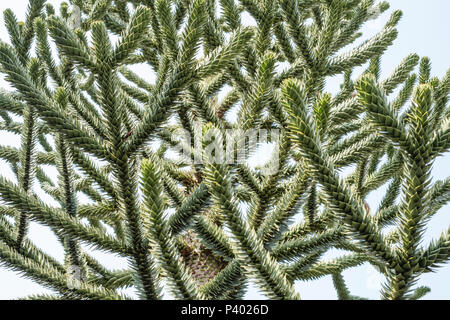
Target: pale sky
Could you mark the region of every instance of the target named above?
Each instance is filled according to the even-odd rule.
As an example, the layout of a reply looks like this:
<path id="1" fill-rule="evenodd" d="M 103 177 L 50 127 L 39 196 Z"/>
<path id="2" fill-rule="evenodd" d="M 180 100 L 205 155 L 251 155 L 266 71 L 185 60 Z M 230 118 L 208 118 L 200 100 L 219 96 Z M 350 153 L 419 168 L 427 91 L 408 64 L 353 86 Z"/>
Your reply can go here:
<path id="1" fill-rule="evenodd" d="M 394 9 L 401 9 L 404 14 L 398 26 L 399 36 L 383 58 L 382 73 L 382 78 L 388 76 L 401 60 L 409 54 L 415 52 L 421 56 L 430 56 L 433 66 L 432 75 L 442 77 L 450 65 L 449 61 L 450 53 L 450 23 L 448 17 L 450 10 L 450 0 L 390 0 L 391 7 L 390 12 Z M 352 294 L 374 299 L 379 298 L 380 287 L 383 280 L 373 268 L 368 265 L 356 268 L 347 269 L 343 274 Z M 18 274 L 0 267 L 0 299 L 12 299 L 38 293 L 50 293 L 50 291 L 22 277 Z M 431 287 L 431 291 L 425 298 L 432 299 L 450 299 L 450 264 L 434 273 L 423 275 L 417 284 Z M 307 282 L 296 282 L 296 288 L 303 299 L 337 299 L 330 275 L 315 281 Z M 36 245 L 62 262 L 63 258 L 63 251 L 53 234 L 45 227 L 32 223 L 29 235 Z M 445 206 L 430 221 L 426 234 L 425 245 L 445 231 L 450 224 L 450 206 Z M 28 0 L 16 0 L 14 1 L 0 1 L 0 11 L 10 8 L 14 11 L 19 20 L 23 20 Z M 432 172 L 434 179 L 444 179 L 450 175 L 449 154 L 436 161 Z M 124 268 L 128 265 L 126 261 L 101 252 L 91 252 L 101 261 L 111 269 Z M 379 31 L 390 14 L 386 12 L 380 19 L 367 23 L 364 29 L 365 39 Z M 2 131 L 0 143 L 4 145 L 19 146 L 20 138 Z M 384 194 L 380 192 L 375 192 L 369 195 L 369 205 L 374 208 Z M 2 175 L 8 178 L 12 177 L 10 169 L 0 159 L 0 170 Z M 9 41 L 2 17 L 0 17 L 0 40 Z M 329 79 L 327 89 L 333 93 L 338 87 L 340 79 Z M 250 289 L 246 297 L 250 299 L 265 298 L 254 289 Z M 329 258 L 336 257 L 340 253 L 335 250 L 325 256 Z M 63 1 L 55 0 L 49 0 L 54 5 L 58 5 Z M 5 82 L 0 79 L 0 87 L 6 88 Z M 133 294 L 128 289 L 126 293 Z M 41 195 L 41 191 L 35 190 Z"/>

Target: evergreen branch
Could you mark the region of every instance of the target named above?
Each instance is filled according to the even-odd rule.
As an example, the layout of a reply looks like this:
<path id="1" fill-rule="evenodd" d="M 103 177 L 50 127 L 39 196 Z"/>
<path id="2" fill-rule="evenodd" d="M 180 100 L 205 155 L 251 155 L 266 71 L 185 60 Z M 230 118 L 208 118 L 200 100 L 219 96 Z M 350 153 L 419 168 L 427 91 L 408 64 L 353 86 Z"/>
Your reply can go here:
<path id="1" fill-rule="evenodd" d="M 351 51 L 342 55 L 333 58 L 328 62 L 327 73 L 328 76 L 339 74 L 345 71 L 361 65 L 370 59 L 383 53 L 392 43 L 397 36 L 397 30 L 392 27 L 388 27 L 372 38 Z"/>
<path id="2" fill-rule="evenodd" d="M 240 245 L 237 255 L 244 266 L 248 260 L 262 288 L 271 298 L 286 299 L 296 299 L 300 297 L 295 293 L 291 285 L 287 282 L 286 277 L 275 260 L 266 252 L 261 242 L 258 238 L 256 234 L 241 217 L 236 205 L 232 200 L 231 187 L 229 179 L 224 172 L 225 169 L 221 166 L 213 163 L 208 163 L 206 173 L 213 198 L 226 214 L 229 225 L 233 233 Z"/>
<path id="3" fill-rule="evenodd" d="M 450 230 L 447 230 L 447 232 L 442 234 L 440 238 L 434 241 L 425 249 L 421 250 L 418 256 L 418 265 L 420 266 L 420 270 L 424 272 L 429 272 L 433 270 L 449 260 L 450 256 Z"/>
<path id="4" fill-rule="evenodd" d="M 142 40 L 145 36 L 145 31 L 150 23 L 151 17 L 151 10 L 143 6 L 139 6 L 135 11 L 128 24 L 119 43 L 117 45 L 115 49 L 111 59 L 113 66 L 117 66 L 121 64 L 131 54 L 138 48 Z"/>
<path id="5" fill-rule="evenodd" d="M 311 266 L 311 268 L 299 273 L 290 275 L 290 278 L 294 280 L 313 280 L 328 275 L 332 275 L 341 272 L 345 269 L 353 267 L 359 266 L 366 262 L 367 257 L 363 254 L 351 254 L 349 255 L 343 256 L 330 261 L 323 262 L 319 262 Z"/>
<path id="6" fill-rule="evenodd" d="M 51 127 L 57 130 L 62 131 L 69 141 L 76 143 L 87 151 L 99 156 L 99 158 L 104 158 L 104 152 L 100 142 L 91 132 L 84 130 L 80 123 L 73 119 L 67 119 L 63 110 L 47 97 L 45 93 L 36 85 L 27 72 L 17 59 L 8 45 L 2 43 L 0 46 L 0 61 L 16 89 L 23 94 L 27 102 L 31 105 L 36 108 L 40 115 L 47 123 Z"/>
<path id="7" fill-rule="evenodd" d="M 212 299 L 219 300 L 229 300 L 235 298 L 235 290 L 241 291 L 242 287 L 242 281 L 243 277 L 242 270 L 237 259 L 235 259 L 228 264 L 214 279 L 210 281 L 201 288 L 201 290 L 204 294 L 206 296 Z"/>
<path id="8" fill-rule="evenodd" d="M 48 19 L 48 27 L 50 34 L 56 43 L 58 48 L 62 54 L 66 55 L 70 60 L 89 70 L 93 71 L 97 68 L 94 60 L 85 46 L 75 34 L 67 25 L 62 19 L 53 16 Z"/>
<path id="9" fill-rule="evenodd" d="M 30 0 L 27 9 L 25 21 L 22 33 L 22 54 L 27 54 L 30 50 L 35 33 L 34 26 L 34 20 L 42 14 L 43 7 L 46 2 L 45 0 Z"/>
<path id="10" fill-rule="evenodd" d="M 1 178 L 0 183 L 0 193 L 5 201 L 9 203 L 18 209 L 24 210 L 30 213 L 30 219 L 40 222 L 70 235 L 77 239 L 88 242 L 101 250 L 107 250 L 127 256 L 130 251 L 124 244 L 108 235 L 92 227 L 88 227 L 72 218 L 65 213 L 49 207 L 40 201 L 34 196 L 26 194 L 15 185 Z"/>
<path id="11" fill-rule="evenodd" d="M 197 290 L 192 278 L 187 271 L 174 242 L 172 234 L 167 223 L 163 217 L 164 206 L 162 195 L 162 187 L 159 174 L 153 163 L 147 160 L 143 164 L 143 176 L 142 180 L 146 207 L 150 215 L 148 219 L 149 227 L 155 243 L 152 248 L 163 267 L 171 283 L 172 293 L 177 297 L 184 299 L 197 299 L 202 297 Z"/>
<path id="12" fill-rule="evenodd" d="M 16 271 L 21 272 L 27 277 L 37 282 L 38 283 L 51 288 L 59 292 L 68 298 L 82 299 L 86 298 L 108 300 L 121 300 L 126 299 L 126 297 L 105 289 L 91 286 L 78 281 L 73 283 L 68 280 L 65 275 L 58 271 L 54 268 L 41 262 L 37 262 L 22 256 L 13 249 L 2 243 L 0 243 L 0 257 L 2 258 L 1 262 L 9 268 Z"/>
<path id="13" fill-rule="evenodd" d="M 285 241 L 278 244 L 272 249 L 271 254 L 275 259 L 280 260 L 289 260 L 294 258 L 300 255 L 309 254 L 315 251 L 330 247 L 334 243 L 342 239 L 343 239 L 343 233 L 341 229 L 332 229 L 326 232 L 316 235 L 318 236 L 313 236 L 308 239 L 294 239 Z"/>
<path id="14" fill-rule="evenodd" d="M 351 300 L 351 295 L 349 290 L 341 273 L 337 273 L 332 275 L 333 283 L 337 293 L 339 301 L 340 300 Z"/>
<path id="15" fill-rule="evenodd" d="M 20 248 L 16 249 L 17 252 L 25 257 L 35 261 L 40 261 L 46 265 L 50 265 L 61 272 L 64 272 L 64 266 L 63 266 L 53 258 L 43 252 L 27 239 L 23 239 L 23 240 Z M 1 241 L 11 248 L 15 248 L 17 243 L 13 226 L 5 219 L 0 216 L 0 237 Z"/>
<path id="16" fill-rule="evenodd" d="M 418 288 L 414 291 L 414 293 L 410 295 L 408 299 L 411 300 L 418 300 L 425 296 L 425 295 L 431 291 L 431 289 L 427 287 L 423 286 L 422 286 Z"/>
<path id="17" fill-rule="evenodd" d="M 257 230 L 258 234 L 263 240 L 264 244 L 276 239 L 287 229 L 287 221 L 294 215 L 295 215 L 298 208 L 301 197 L 305 193 L 309 180 L 305 174 L 298 172 L 291 181 L 292 185 L 288 190 L 285 195 L 282 196 L 274 209 L 267 216 Z"/>
<path id="18" fill-rule="evenodd" d="M 203 244 L 217 254 L 218 254 L 226 259 L 231 261 L 235 257 L 233 249 L 231 245 L 227 236 L 221 228 L 207 218 L 208 217 L 200 216 L 195 220 L 194 229 L 200 237 Z"/>
<path id="19" fill-rule="evenodd" d="M 371 119 L 381 132 L 394 143 L 399 145 L 404 148 L 406 152 L 413 150 L 413 147 L 410 140 L 408 139 L 406 130 L 401 122 L 398 118 L 395 112 L 387 102 L 385 95 L 374 81 L 373 77 L 369 76 L 365 76 L 357 81 L 356 86 L 358 93 L 358 97 L 361 104 L 367 108 Z"/>
<path id="20" fill-rule="evenodd" d="M 197 73 L 199 77 L 210 76 L 217 74 L 228 68 L 232 63 L 235 59 L 239 59 L 240 55 L 242 55 L 244 47 L 250 40 L 253 34 L 252 29 L 248 28 L 243 28 L 235 31 L 230 37 L 229 41 L 224 45 L 218 47 L 211 52 L 206 56 L 204 60 L 197 68 Z"/>
<path id="21" fill-rule="evenodd" d="M 208 190 L 205 184 L 200 184 L 180 205 L 177 211 L 168 219 L 168 224 L 173 234 L 178 234 L 189 226 L 193 217 L 198 214 L 202 207 L 204 207 L 206 203 L 209 196 Z"/>
<path id="22" fill-rule="evenodd" d="M 31 107 L 24 110 L 24 125 L 22 131 L 22 149 L 19 156 L 21 165 L 19 173 L 19 182 L 25 193 L 31 192 L 34 177 L 35 167 L 35 162 L 37 126 L 36 125 L 37 119 L 34 111 Z M 17 248 L 21 248 L 20 247 L 28 229 L 28 214 L 24 211 L 22 211 L 18 220 L 17 233 Z"/>
<path id="23" fill-rule="evenodd" d="M 283 11 L 283 14 L 288 26 L 288 31 L 292 39 L 296 46 L 297 52 L 299 52 L 303 60 L 310 69 L 314 65 L 314 61 L 311 54 L 311 46 L 310 41 L 307 37 L 307 33 L 300 17 L 300 14 L 298 8 L 298 0 L 281 0 L 280 5 Z"/>
<path id="24" fill-rule="evenodd" d="M 390 76 L 381 83 L 381 86 L 386 94 L 388 95 L 396 88 L 398 84 L 403 83 L 408 77 L 410 73 L 417 65 L 419 61 L 419 56 L 416 54 L 412 54 L 403 59 L 403 60 Z"/>
<path id="25" fill-rule="evenodd" d="M 318 181 L 323 185 L 330 203 L 338 216 L 342 217 L 343 222 L 351 229 L 354 236 L 367 244 L 371 251 L 388 261 L 392 260 L 393 254 L 387 245 L 378 229 L 374 224 L 371 217 L 367 214 L 360 203 L 354 197 L 348 188 L 338 177 L 330 163 L 326 154 L 322 151 L 311 119 L 306 110 L 304 94 L 299 83 L 293 80 L 284 82 L 283 91 L 285 98 L 284 103 L 284 107 L 291 117 L 288 127 L 292 141 L 301 147 L 302 153 Z"/>

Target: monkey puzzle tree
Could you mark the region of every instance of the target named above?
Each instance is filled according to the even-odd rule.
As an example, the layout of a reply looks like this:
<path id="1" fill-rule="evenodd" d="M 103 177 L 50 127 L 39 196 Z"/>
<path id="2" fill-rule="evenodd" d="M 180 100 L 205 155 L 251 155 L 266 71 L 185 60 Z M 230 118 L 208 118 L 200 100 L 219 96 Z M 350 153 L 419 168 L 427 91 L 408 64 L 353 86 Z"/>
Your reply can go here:
<path id="1" fill-rule="evenodd" d="M 450 149 L 449 71 L 441 80 L 430 76 L 430 60 L 411 54 L 404 59 L 387 79 L 380 79 L 380 58 L 396 37 L 401 11 L 395 11 L 379 34 L 355 47 L 363 24 L 388 10 L 387 1 L 375 4 L 373 0 L 236 0 L 144 0 L 140 1 L 86 0 L 62 4 L 58 13 L 44 0 L 30 0 L 25 22 L 18 22 L 12 10 L 4 13 L 11 44 L 0 42 L 0 70 L 14 89 L 0 91 L 1 129 L 22 136 L 19 147 L 0 146 L 0 157 L 10 165 L 17 181 L 0 178 L 0 263 L 53 290 L 55 294 L 26 297 L 33 299 L 130 299 L 121 289 L 133 287 L 141 299 L 160 299 L 165 292 L 178 299 L 243 299 L 249 280 L 253 280 L 267 297 L 275 299 L 300 299 L 293 283 L 331 275 L 339 299 L 362 299 L 350 293 L 341 272 L 364 263 L 371 263 L 386 278 L 381 297 L 388 299 L 419 299 L 430 289 L 416 286 L 417 277 L 444 264 L 450 257 L 450 232 L 426 246 L 420 245 L 428 220 L 450 200 L 450 179 L 431 182 L 430 170 L 435 159 Z M 64 247 L 66 260 L 62 263 L 37 247 L 26 237 L 30 220 L 49 227 Z M 248 132 L 270 132 L 267 139 L 275 148 L 267 165 L 254 167 L 247 161 L 262 141 L 251 139 Z M 129 259 L 129 268 L 120 271 L 101 264 L 87 251 L 88 246 Z M 378 208 L 370 208 L 366 200 L 369 193 L 386 185 L 388 189 Z M 340 91 L 334 94 L 325 92 L 325 80 L 334 75 L 344 75 Z M 156 78 L 151 83 L 132 70 L 136 65 L 150 67 Z M 334 247 L 348 253 L 333 260 L 323 260 L 324 254 Z M 352 78 L 352 70 L 368 63 L 366 71 Z M 54 180 L 46 170 L 50 166 L 57 167 L 58 177 Z M 44 192 L 59 204 L 51 206 L 42 198 Z M 231 140 L 233 147 L 225 162 L 225 150 Z M 245 25 L 243 17 L 252 17 L 255 25 Z M 344 167 L 353 171 L 344 178 L 342 174 Z M 182 131 L 184 140 L 174 133 Z"/>

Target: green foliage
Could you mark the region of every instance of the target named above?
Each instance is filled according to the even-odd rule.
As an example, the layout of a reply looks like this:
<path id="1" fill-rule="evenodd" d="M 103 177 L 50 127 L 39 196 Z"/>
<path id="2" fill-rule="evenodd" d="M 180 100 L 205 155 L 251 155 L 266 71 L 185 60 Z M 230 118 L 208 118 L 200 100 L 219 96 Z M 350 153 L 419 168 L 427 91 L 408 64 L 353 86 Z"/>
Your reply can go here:
<path id="1" fill-rule="evenodd" d="M 296 283 L 331 276 L 339 300 L 365 299 L 352 295 L 342 272 L 367 263 L 375 267 L 386 280 L 380 297 L 387 299 L 420 299 L 431 289 L 415 286 L 420 276 L 445 264 L 450 259 L 450 229 L 428 245 L 421 243 L 428 220 L 450 201 L 450 183 L 448 177 L 432 183 L 431 169 L 437 158 L 450 150 L 449 70 L 441 80 L 431 76 L 431 60 L 410 53 L 386 79 L 381 79 L 382 53 L 395 41 L 401 11 L 395 11 L 379 34 L 347 50 L 360 37 L 362 25 L 388 9 L 387 2 L 334 0 L 308 1 L 289 0 L 269 1 L 242 0 L 72 1 L 56 10 L 42 0 L 30 0 L 25 22 L 18 22 L 12 10 L 6 10 L 3 17 L 10 37 L 0 43 L 0 70 L 13 89 L 0 91 L 0 129 L 18 135 L 22 141 L 17 147 L 0 146 L 0 158 L 11 167 L 14 179 L 0 178 L 0 264 L 52 290 L 54 294 L 30 296 L 25 299 L 130 299 L 120 292 L 131 287 L 141 299 L 161 299 L 166 292 L 178 299 L 244 299 L 250 280 L 270 299 L 300 299 Z M 237 161 L 221 161 L 230 129 L 242 135 L 249 129 L 280 130 L 279 135 L 271 134 L 269 139 L 276 148 L 269 163 L 256 168 L 247 161 L 255 152 L 250 138 L 242 145 L 247 153 Z M 28 227 L 30 220 L 49 227 L 64 247 L 65 262 L 58 262 L 28 240 Z M 88 247 L 127 258 L 130 266 L 123 270 L 111 270 L 94 259 Z M 340 91 L 333 94 L 324 90 L 328 76 L 344 75 Z M 370 208 L 366 200 L 369 193 L 388 186 L 378 208 Z M 193 153 L 185 155 L 173 134 L 181 130 L 191 139 L 181 145 Z M 323 257 L 334 248 L 347 253 L 332 260 Z M 254 18 L 256 26 L 243 25 L 244 12 Z M 146 68 L 156 76 L 151 80 L 135 68 Z M 215 133 L 215 140 L 196 139 L 199 134 Z M 352 75 L 355 67 L 369 65 L 361 75 Z M 50 177 L 47 167 L 57 168 L 57 180 Z M 56 201 L 51 205 L 44 201 L 42 193 Z M 344 178 L 340 170 L 349 168 L 350 174 Z M 267 174 L 274 163 L 279 169 Z"/>

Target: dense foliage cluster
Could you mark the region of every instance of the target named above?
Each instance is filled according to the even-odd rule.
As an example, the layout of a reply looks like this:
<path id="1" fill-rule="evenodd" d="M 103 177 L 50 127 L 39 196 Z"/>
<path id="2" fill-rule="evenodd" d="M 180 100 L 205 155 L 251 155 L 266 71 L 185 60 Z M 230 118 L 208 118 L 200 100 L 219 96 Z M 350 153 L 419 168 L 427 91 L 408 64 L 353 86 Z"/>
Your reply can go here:
<path id="1" fill-rule="evenodd" d="M 421 243 L 428 220 L 450 200 L 450 178 L 431 183 L 430 170 L 436 158 L 450 149 L 450 71 L 441 80 L 430 75 L 430 59 L 411 54 L 403 60 L 387 79 L 380 79 L 380 58 L 396 37 L 401 12 L 396 10 L 378 34 L 356 46 L 363 24 L 385 12 L 390 5 L 367 0 L 73 0 L 57 10 L 43 0 L 30 0 L 25 22 L 19 22 L 11 10 L 3 12 L 10 39 L 0 42 L 0 70 L 13 89 L 0 91 L 0 129 L 22 136 L 19 147 L 0 146 L 0 157 L 10 165 L 17 181 L 0 178 L 0 263 L 53 290 L 55 294 L 27 297 L 35 299 L 129 299 L 122 289 L 133 286 L 141 299 L 160 299 L 165 292 L 178 299 L 242 299 L 251 279 L 269 299 L 300 299 L 293 283 L 331 275 L 339 299 L 363 299 L 350 294 L 341 272 L 368 262 L 386 278 L 381 294 L 386 299 L 419 299 L 430 289 L 416 286 L 418 277 L 439 267 L 450 258 L 450 230 L 427 246 Z M 279 168 L 274 174 L 264 174 L 264 166 L 255 168 L 244 162 L 223 163 L 201 155 L 205 161 L 190 164 L 169 154 L 177 145 L 172 133 L 181 128 L 191 135 L 193 153 L 196 123 L 203 123 L 203 130 L 256 129 L 280 129 L 278 151 L 273 156 Z M 66 260 L 62 264 L 28 240 L 27 231 L 30 220 L 50 227 L 64 247 Z M 86 246 L 128 258 L 130 268 L 117 271 L 99 262 L 82 247 Z M 378 208 L 370 208 L 366 200 L 369 193 L 387 185 L 387 190 Z M 336 75 L 343 75 L 340 91 L 332 95 L 324 90 L 326 79 Z M 130 69 L 133 65 L 143 65 L 156 74 L 152 84 Z M 348 253 L 333 260 L 323 260 L 324 254 L 335 247 Z M 60 205 L 49 205 L 39 196 L 45 191 Z M 45 170 L 51 165 L 58 169 L 57 182 Z M 363 74 L 351 75 L 354 68 L 369 64 Z M 243 24 L 243 16 L 253 18 L 255 26 Z M 352 171 L 345 178 L 343 169 Z"/>

